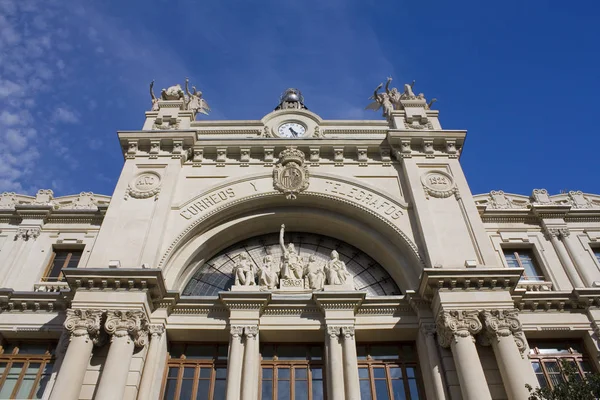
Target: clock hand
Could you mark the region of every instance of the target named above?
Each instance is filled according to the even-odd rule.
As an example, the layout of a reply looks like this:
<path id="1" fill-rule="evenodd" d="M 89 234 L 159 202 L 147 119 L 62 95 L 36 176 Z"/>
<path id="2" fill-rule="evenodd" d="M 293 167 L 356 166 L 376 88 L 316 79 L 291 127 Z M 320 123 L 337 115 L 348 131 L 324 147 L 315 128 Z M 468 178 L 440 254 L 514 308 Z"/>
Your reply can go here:
<path id="1" fill-rule="evenodd" d="M 290 127 L 289 129 L 292 134 L 296 137 L 298 137 L 298 133 Z"/>

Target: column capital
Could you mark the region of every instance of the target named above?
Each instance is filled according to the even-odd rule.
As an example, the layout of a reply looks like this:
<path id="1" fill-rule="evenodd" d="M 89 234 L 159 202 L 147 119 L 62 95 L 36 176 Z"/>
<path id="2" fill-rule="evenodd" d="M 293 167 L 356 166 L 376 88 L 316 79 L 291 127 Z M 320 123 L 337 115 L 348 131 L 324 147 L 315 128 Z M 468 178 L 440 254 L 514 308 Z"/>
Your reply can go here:
<path id="1" fill-rule="evenodd" d="M 259 330 L 257 325 L 250 325 L 252 326 L 248 326 L 244 327 L 244 334 L 245 334 L 247 338 L 256 338 L 256 337 L 258 334 Z"/>
<path id="2" fill-rule="evenodd" d="M 489 340 L 499 340 L 503 337 L 513 336 L 519 350 L 523 354 L 527 349 L 527 342 L 523 332 L 521 323 L 518 317 L 518 309 L 499 309 L 495 310 L 485 310 L 480 313 L 482 317 L 485 325 L 487 336 Z"/>
<path id="3" fill-rule="evenodd" d="M 233 338 L 238 338 L 242 336 L 244 331 L 244 326 L 236 325 L 231 325 L 230 328 L 230 334 L 232 337 Z"/>
<path id="4" fill-rule="evenodd" d="M 91 339 L 94 344 L 97 344 L 99 340 L 101 324 L 101 319 L 103 314 L 103 310 L 91 309 L 68 309 L 66 319 L 64 323 L 64 326 L 70 334 L 70 341 L 74 337 L 85 337 L 86 342 Z"/>
<path id="5" fill-rule="evenodd" d="M 439 314 L 436 325 L 438 334 L 438 342 L 443 347 L 449 347 L 453 339 L 456 341 L 459 337 L 469 337 L 474 340 L 473 336 L 482 330 L 482 324 L 478 317 L 478 312 L 474 310 L 470 311 L 462 310 L 453 310 L 449 311 L 443 311 Z"/>
<path id="6" fill-rule="evenodd" d="M 545 234 L 548 240 L 549 240 L 554 237 L 561 239 L 563 239 L 569 236 L 570 234 L 570 230 L 566 227 L 552 227 L 550 228 L 546 227 L 545 232 Z"/>
<path id="7" fill-rule="evenodd" d="M 354 338 L 355 334 L 355 327 L 353 326 L 342 326 L 341 328 L 342 336 L 344 336 L 344 338 L 349 339 Z"/>
<path id="8" fill-rule="evenodd" d="M 163 324 L 150 324 L 148 325 L 148 329 L 149 335 L 153 338 L 157 337 L 159 338 L 164 334 L 165 330 L 165 328 Z"/>
<path id="9" fill-rule="evenodd" d="M 111 341 L 116 337 L 122 337 L 127 336 L 129 340 L 133 340 L 136 347 L 142 347 L 146 345 L 148 338 L 148 323 L 145 314 L 141 311 L 132 311 L 112 310 L 107 312 L 107 319 L 105 325 L 105 329 L 108 334 L 111 335 Z"/>
<path id="10" fill-rule="evenodd" d="M 419 327 L 419 330 L 426 336 L 433 336 L 436 332 L 436 324 L 432 323 L 421 323 Z"/>
<path id="11" fill-rule="evenodd" d="M 341 331 L 341 327 L 339 326 L 327 326 L 326 334 L 332 339 L 339 337 Z"/>

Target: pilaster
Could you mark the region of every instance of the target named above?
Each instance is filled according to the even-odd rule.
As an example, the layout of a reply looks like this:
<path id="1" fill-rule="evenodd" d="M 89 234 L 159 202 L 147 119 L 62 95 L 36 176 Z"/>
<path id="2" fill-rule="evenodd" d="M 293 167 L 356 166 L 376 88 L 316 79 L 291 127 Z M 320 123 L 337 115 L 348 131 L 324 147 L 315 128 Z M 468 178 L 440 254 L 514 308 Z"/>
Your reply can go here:
<path id="1" fill-rule="evenodd" d="M 164 349 L 166 350 L 166 334 L 164 324 L 148 324 L 149 344 L 149 348 L 146 357 L 138 394 L 138 399 L 150 399 L 157 398 L 158 395 L 157 390 L 159 390 L 162 374 L 162 370 L 157 366 L 161 365 L 161 360 L 166 357 L 166 352 L 162 355 L 161 348 L 161 343 L 165 341 Z"/>

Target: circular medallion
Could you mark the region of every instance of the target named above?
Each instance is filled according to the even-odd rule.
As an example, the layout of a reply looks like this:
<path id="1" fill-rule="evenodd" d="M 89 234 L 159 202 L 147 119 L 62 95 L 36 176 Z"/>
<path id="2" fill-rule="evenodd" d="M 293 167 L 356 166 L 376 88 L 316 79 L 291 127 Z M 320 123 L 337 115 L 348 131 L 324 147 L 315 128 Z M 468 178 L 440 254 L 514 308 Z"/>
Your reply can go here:
<path id="1" fill-rule="evenodd" d="M 134 198 L 148 198 L 157 195 L 160 191 L 160 186 L 161 178 L 159 174 L 155 172 L 143 172 L 135 177 L 130 183 L 127 189 L 127 195 Z"/>
<path id="2" fill-rule="evenodd" d="M 279 137 L 286 138 L 298 138 L 303 136 L 306 132 L 306 127 L 298 122 L 286 122 L 279 126 L 277 132 Z"/>
<path id="3" fill-rule="evenodd" d="M 444 171 L 434 170 L 435 171 L 430 171 L 422 175 L 421 180 L 424 189 L 427 195 L 439 198 L 445 198 L 450 196 L 455 193 L 456 189 L 454 181 L 451 175 Z"/>

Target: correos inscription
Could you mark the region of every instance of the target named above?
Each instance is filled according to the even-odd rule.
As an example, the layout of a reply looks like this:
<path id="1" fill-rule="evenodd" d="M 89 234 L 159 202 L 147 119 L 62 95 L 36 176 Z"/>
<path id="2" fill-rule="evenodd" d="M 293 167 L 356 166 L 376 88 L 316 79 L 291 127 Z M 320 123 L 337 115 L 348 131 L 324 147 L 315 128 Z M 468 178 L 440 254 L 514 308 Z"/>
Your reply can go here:
<path id="1" fill-rule="evenodd" d="M 342 197 L 346 197 L 366 206 L 371 209 L 387 216 L 394 220 L 400 218 L 402 212 L 399 208 L 383 198 L 360 188 L 333 181 L 325 181 L 326 185 L 325 191 Z"/>
<path id="2" fill-rule="evenodd" d="M 182 217 L 188 220 L 201 213 L 209 209 L 226 200 L 236 197 L 235 191 L 232 187 L 228 187 L 214 192 L 208 195 L 204 196 L 197 200 L 193 203 L 186 207 L 185 210 L 181 211 L 180 214 Z"/>

